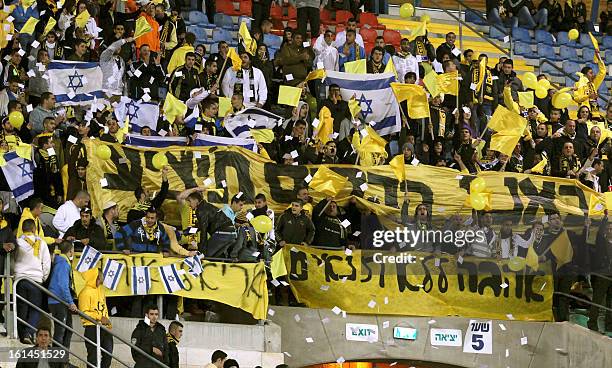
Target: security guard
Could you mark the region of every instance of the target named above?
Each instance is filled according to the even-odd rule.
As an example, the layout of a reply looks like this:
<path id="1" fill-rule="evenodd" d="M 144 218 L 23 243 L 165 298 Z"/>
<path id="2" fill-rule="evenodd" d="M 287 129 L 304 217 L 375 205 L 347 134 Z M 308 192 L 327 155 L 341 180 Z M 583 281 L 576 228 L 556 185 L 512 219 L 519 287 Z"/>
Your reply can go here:
<path id="1" fill-rule="evenodd" d="M 169 352 L 168 343 L 164 326 L 157 322 L 159 315 L 159 311 L 158 307 L 153 305 L 145 308 L 145 319 L 140 321 L 131 335 L 131 342 L 145 352 L 150 352 L 151 356 L 167 365 L 169 360 L 168 356 Z M 149 359 L 133 349 L 132 348 L 131 353 L 135 363 L 135 368 L 153 367 L 153 363 Z"/>

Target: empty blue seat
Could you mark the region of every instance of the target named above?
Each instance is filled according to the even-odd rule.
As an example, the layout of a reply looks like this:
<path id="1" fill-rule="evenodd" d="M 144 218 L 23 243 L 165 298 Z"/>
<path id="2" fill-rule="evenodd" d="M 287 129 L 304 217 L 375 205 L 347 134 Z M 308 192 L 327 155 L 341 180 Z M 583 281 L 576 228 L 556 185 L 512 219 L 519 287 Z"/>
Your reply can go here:
<path id="1" fill-rule="evenodd" d="M 534 42 L 531 37 L 528 30 L 524 28 L 518 27 L 516 27 L 512 29 L 512 35 L 515 41 L 519 41 L 527 43 L 532 43 Z"/>
<path id="2" fill-rule="evenodd" d="M 233 38 L 231 34 L 228 30 L 220 28 L 215 28 L 213 31 L 213 41 L 215 42 L 224 41 L 229 43 L 233 41 Z"/>
<path id="3" fill-rule="evenodd" d="M 214 22 L 217 27 L 221 27 L 225 29 L 231 29 L 234 27 L 232 17 L 228 15 L 221 13 L 216 13 L 214 16 Z"/>
<path id="4" fill-rule="evenodd" d="M 542 63 L 540 67 L 540 72 L 544 74 L 556 76 L 563 76 L 563 74 L 562 72 L 558 70 L 549 63 Z"/>
<path id="5" fill-rule="evenodd" d="M 530 58 L 535 58 L 538 56 L 533 53 L 533 52 L 530 45 L 526 43 L 516 41 L 514 45 L 515 45 L 514 48 L 515 54 Z"/>
<path id="6" fill-rule="evenodd" d="M 558 56 L 557 56 L 553 47 L 549 45 L 543 44 L 538 44 L 537 47 L 538 57 L 556 61 L 563 60 Z"/>
<path id="7" fill-rule="evenodd" d="M 265 34 L 264 37 L 264 43 L 270 48 L 274 48 L 278 49 L 282 43 L 282 37 L 277 35 L 271 34 Z"/>
<path id="8" fill-rule="evenodd" d="M 218 43 L 214 42 L 216 43 L 212 43 L 209 48 L 210 55 L 218 53 Z"/>
<path id="9" fill-rule="evenodd" d="M 592 62 L 594 58 L 595 52 L 595 50 L 594 49 L 585 48 L 583 51 L 582 58 L 584 62 Z"/>
<path id="10" fill-rule="evenodd" d="M 195 25 L 193 26 L 187 26 L 187 32 L 189 32 L 193 33 L 196 37 L 197 40 L 201 40 L 202 39 L 204 40 L 208 38 L 206 31 L 201 27 Z"/>
<path id="11" fill-rule="evenodd" d="M 557 45 L 561 45 L 576 46 L 576 41 L 574 40 L 569 40 L 568 33 L 569 32 L 559 32 L 556 34 L 557 44 Z"/>
<path id="12" fill-rule="evenodd" d="M 483 19 L 479 16 L 478 15 L 476 11 L 472 10 L 466 10 L 465 15 L 465 21 L 480 25 L 485 25 L 487 21 Z"/>
<path id="13" fill-rule="evenodd" d="M 601 95 L 607 95 L 609 90 L 606 83 L 602 83 L 600 86 L 600 88 L 598 90 L 598 94 Z"/>
<path id="14" fill-rule="evenodd" d="M 268 48 L 269 56 L 270 59 L 274 59 L 275 55 L 278 50 L 279 49 L 272 48 Z"/>
<path id="15" fill-rule="evenodd" d="M 603 39 L 602 43 L 603 49 L 601 46 L 600 48 L 601 50 L 608 49 L 612 49 L 612 36 L 605 36 Z"/>
<path id="16" fill-rule="evenodd" d="M 580 64 L 569 60 L 567 60 L 563 62 L 563 67 L 562 67 L 564 72 L 571 75 L 575 75 L 576 72 L 580 71 L 581 67 Z"/>
<path id="17" fill-rule="evenodd" d="M 499 40 L 503 40 L 507 35 L 507 31 L 503 30 L 505 31 L 500 30 L 494 26 L 490 26 L 489 30 L 489 34 L 491 38 L 494 38 Z"/>
<path id="18" fill-rule="evenodd" d="M 566 45 L 562 45 L 561 47 L 560 45 L 560 57 L 564 60 L 577 60 L 578 58 L 577 53 L 575 48 Z"/>
<path id="19" fill-rule="evenodd" d="M 580 36 L 580 46 L 583 47 L 594 48 L 590 37 L 588 34 L 581 33 Z"/>
<path id="20" fill-rule="evenodd" d="M 190 23 L 195 24 L 208 24 L 208 19 L 205 14 L 199 11 L 191 11 L 189 12 L 189 16 L 188 18 Z"/>
<path id="21" fill-rule="evenodd" d="M 535 33 L 535 38 L 536 42 L 541 43 L 543 43 L 547 45 L 552 45 L 554 44 L 553 35 L 548 32 L 544 30 L 536 30 Z"/>
<path id="22" fill-rule="evenodd" d="M 578 77 L 574 75 L 571 77 L 565 77 L 565 85 L 568 87 L 574 86 L 575 82 L 576 83 L 578 79 Z"/>
<path id="23" fill-rule="evenodd" d="M 612 63 L 612 50 L 605 52 L 605 61 L 606 65 L 611 65 Z"/>

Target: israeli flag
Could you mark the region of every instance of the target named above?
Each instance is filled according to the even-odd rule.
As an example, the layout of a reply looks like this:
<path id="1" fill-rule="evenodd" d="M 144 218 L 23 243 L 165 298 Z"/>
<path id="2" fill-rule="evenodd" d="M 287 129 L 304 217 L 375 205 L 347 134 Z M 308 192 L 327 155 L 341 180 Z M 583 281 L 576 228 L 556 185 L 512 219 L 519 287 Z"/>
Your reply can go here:
<path id="1" fill-rule="evenodd" d="M 265 110 L 254 107 L 252 108 L 248 108 L 237 113 L 229 115 L 224 119 L 224 126 L 227 131 L 232 137 L 243 138 L 251 138 L 250 129 L 272 129 L 282 123 L 282 118 Z"/>
<path id="2" fill-rule="evenodd" d="M 84 272 L 94 268 L 98 262 L 101 258 L 102 254 L 94 248 L 90 246 L 85 246 L 81 254 L 81 256 L 77 264 L 76 269 L 79 272 Z"/>
<path id="3" fill-rule="evenodd" d="M 128 97 L 122 96 L 120 102 L 114 107 L 114 113 L 120 125 L 122 127 L 127 117 L 129 119 L 131 126 L 133 132 L 139 133 L 144 126 L 150 127 L 154 132 L 157 128 L 157 124 L 159 116 L 159 106 L 157 103 L 153 103 L 133 100 Z"/>
<path id="4" fill-rule="evenodd" d="M 199 133 L 193 143 L 193 146 L 237 146 L 242 147 L 257 153 L 258 152 L 257 145 L 256 141 L 254 139 L 234 138 L 222 137 L 203 134 Z"/>
<path id="5" fill-rule="evenodd" d="M 196 256 L 190 257 L 185 258 L 183 262 L 188 266 L 190 274 L 195 277 L 199 276 L 203 271 L 202 262 L 201 264 L 202 256 L 199 252 Z"/>
<path id="6" fill-rule="evenodd" d="M 16 154 L 17 153 L 13 151 L 4 154 L 4 159 L 6 163 L 2 168 L 2 171 L 9 186 L 17 202 L 23 201 L 34 194 L 33 175 L 34 166 L 32 161 L 24 159 Z"/>
<path id="7" fill-rule="evenodd" d="M 335 83 L 340 87 L 343 100 L 348 102 L 355 95 L 356 100 L 360 103 L 362 111 L 362 118 L 376 130 L 379 135 L 383 136 L 400 131 L 401 127 L 401 119 L 399 106 L 391 88 L 390 83 L 396 81 L 395 76 L 391 73 L 375 74 L 356 74 L 328 71 L 324 82 L 327 87 Z"/>
<path id="8" fill-rule="evenodd" d="M 132 295 L 147 295 L 151 285 L 150 272 L 148 266 L 131 266 L 132 278 Z"/>
<path id="9" fill-rule="evenodd" d="M 125 268 L 125 265 L 115 260 L 108 259 L 103 270 L 103 284 L 109 289 L 115 291 L 120 279 Z"/>
<path id="10" fill-rule="evenodd" d="M 184 284 L 181 279 L 175 265 L 176 264 L 166 265 L 167 266 L 158 267 L 160 276 L 166 290 L 170 294 L 185 288 Z M 181 269 L 182 273 L 185 272 Z"/>
<path id="11" fill-rule="evenodd" d="M 54 94 L 58 104 L 63 105 L 84 105 L 92 103 L 96 99 L 105 99 L 106 96 L 102 89 L 103 73 L 98 63 L 94 62 L 84 62 L 62 61 L 55 60 L 48 65 L 46 73 L 48 77 L 50 92 Z"/>
<path id="12" fill-rule="evenodd" d="M 150 136 L 143 136 L 139 134 L 128 134 L 125 135 L 123 144 L 130 146 L 145 148 L 166 148 L 172 146 L 187 146 L 187 137 L 172 137 Z"/>

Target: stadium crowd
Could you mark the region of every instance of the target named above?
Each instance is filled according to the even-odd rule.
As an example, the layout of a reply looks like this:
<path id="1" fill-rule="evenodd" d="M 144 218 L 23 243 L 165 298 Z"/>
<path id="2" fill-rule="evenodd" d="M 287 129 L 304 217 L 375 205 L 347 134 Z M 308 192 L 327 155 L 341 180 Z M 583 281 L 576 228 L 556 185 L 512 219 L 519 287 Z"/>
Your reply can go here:
<path id="1" fill-rule="evenodd" d="M 388 43 L 383 36 L 372 36 L 362 5 L 374 10 L 377 2 L 296 0 L 271 7 L 297 11 L 296 28 L 278 28 L 276 19 L 270 17 L 271 1 L 253 1 L 250 31 L 255 47 L 237 39 L 217 42 L 214 54 L 189 29 L 181 15 L 191 6 L 179 1 L 22 1 L 0 3 L 1 103 L 0 149 L 7 154 L 26 143 L 32 145 L 34 195 L 17 203 L 8 178 L 0 178 L 2 256 L 13 251 L 15 276 L 27 276 L 59 295 L 70 307 L 49 298 L 47 307 L 54 317 L 67 322 L 77 308 L 102 324 L 111 326 L 108 314 L 97 270 L 87 274 L 87 287 L 77 296 L 71 288 L 71 256 L 88 245 L 103 252 L 162 253 L 167 256 L 187 257 L 202 253 L 208 258 L 246 262 L 257 260 L 256 251 L 272 241 L 277 250 L 290 243 L 335 248 L 371 249 L 371 234 L 376 228 L 375 214 L 360 208 L 354 199 L 342 208 L 330 197 L 315 204 L 306 185 L 296 190 L 291 206 L 276 215 L 268 206 L 265 194 L 255 196 L 253 209 L 241 193 L 231 193 L 231 202 L 219 209 L 203 200 L 204 187 L 191 188 L 170 198 L 167 166 L 162 169 L 157 193 L 142 185 L 134 191 L 134 206 L 121 217 L 115 200 L 104 203 L 97 219 L 91 212 L 87 181 L 89 162 L 84 142 L 93 138 L 110 143 L 122 142 L 122 122 L 112 110 L 122 96 L 162 105 L 171 95 L 189 108 L 171 121 L 161 112 L 157 124 L 134 128 L 130 133 L 148 137 L 185 137 L 192 143 L 198 133 L 233 138 L 223 125 L 224 117 L 239 114 L 246 109 L 260 108 L 285 118 L 270 141 L 258 144 L 259 154 L 281 165 L 323 164 L 387 164 L 395 155 L 403 155 L 405 164 L 451 167 L 469 175 L 485 171 L 511 172 L 575 179 L 599 193 L 612 188 L 611 141 L 605 134 L 612 126 L 612 105 L 603 105 L 600 92 L 606 77 L 603 49 L 594 52 L 597 69 L 586 65 L 577 84 L 569 87 L 577 109 L 557 107 L 552 98 L 562 86 L 546 83 L 547 91 L 524 104 L 518 93 L 535 90 L 517 76 L 512 58 L 502 57 L 493 68 L 486 67 L 488 56 L 469 49 L 458 51 L 455 34 L 450 32 L 436 49 L 425 34 Z M 347 63 L 366 59 L 366 74 L 384 73 L 391 62 L 399 83 L 425 86 L 426 73 L 458 73 L 458 96 L 429 93 L 429 119 L 413 119 L 406 101 L 401 102 L 401 129 L 386 136 L 385 150 L 367 161 L 354 149 L 354 137 L 367 128 L 362 114 L 353 112 L 339 85 L 324 86 L 319 79 L 306 80 L 313 70 L 344 71 Z M 418 243 L 414 250 L 503 259 L 525 256 L 531 246 L 542 260 L 557 261 L 549 247 L 564 227 L 560 213 L 547 213 L 545 221 L 535 221 L 525 233 L 512 232 L 517 220 L 502 216 L 496 221 L 492 212 L 475 211 L 470 221 L 456 214 L 444 221 L 443 229 L 484 229 L 487 238 L 460 249 L 446 244 Z M 492 24 L 565 31 L 595 32 L 594 26 L 587 21 L 584 1 L 562 9 L 557 0 L 542 0 L 537 8 L 530 0 L 514 5 L 487 0 L 487 15 Z M 63 105 L 57 101 L 45 71 L 51 61 L 99 62 L 108 103 L 103 108 Z M 605 216 L 589 254 L 565 264 L 555 274 L 556 290 L 568 293 L 576 280 L 592 285 L 594 303 L 610 305 L 612 284 L 609 278 L 585 275 L 583 267 L 604 275 L 612 275 L 612 229 Z M 499 105 L 524 116 L 528 126 L 511 155 L 490 149 L 493 132 L 486 126 Z M 164 349 L 180 340 L 181 323 L 172 322 L 167 339 L 165 328 L 155 329 L 159 311 L 147 300 L 132 298 L 108 303 L 132 306 L 120 310 L 130 316 L 147 316 L 148 323 L 138 327 L 132 340 L 158 338 Z M 434 229 L 430 204 L 417 204 L 411 217 L 407 198 L 401 205 L 401 225 L 416 229 Z M 164 223 L 163 202 L 174 198 L 182 205 L 189 226 L 177 229 Z M 247 214 L 270 216 L 276 227 L 262 240 L 249 225 Z M 350 11 L 352 16 L 333 30 L 319 24 L 319 10 L 335 12 Z M 317 140 L 316 125 L 322 107 L 331 112 L 333 139 Z M 280 85 L 303 89 L 296 107 L 278 104 Z M 22 282 L 17 292 L 40 306 L 45 299 L 38 289 Z M 37 342 L 45 332 L 20 325 L 19 335 L 23 342 Z M 556 320 L 568 320 L 569 301 L 561 297 L 555 301 Z M 610 32 L 610 3 L 602 14 L 598 37 Z M 35 327 L 40 315 L 24 305 L 18 315 Z M 213 23 L 221 2 L 204 1 L 209 24 Z M 56 327 L 52 339 L 69 345 L 70 332 Z M 212 363 L 218 368 L 237 367 L 224 361 L 227 355 L 215 352 Z M 571 232 L 569 237 L 576 254 L 586 235 Z M 148 33 L 135 38 L 139 18 L 150 25 Z M 178 310 L 170 295 L 166 315 L 173 320 Z M 155 346 L 148 350 L 167 363 L 167 351 Z M 41 220 L 46 207 L 55 210 L 52 224 Z M 195 314 L 203 313 L 201 303 L 186 304 L 185 309 Z M 597 308 L 592 308 L 589 327 L 597 331 Z M 87 336 L 95 340 L 91 321 L 83 319 Z M 39 21 L 30 32 L 22 31 L 33 18 Z M 606 331 L 612 331 L 612 315 L 607 314 Z M 17 111 L 25 118 L 20 122 L 8 116 Z M 273 55 L 267 40 L 279 41 Z M 386 250 L 399 250 L 402 244 L 387 244 Z M 89 358 L 95 362 L 95 350 L 88 344 Z M 186 120 L 198 106 L 194 124 Z M 221 107 L 220 98 L 229 98 L 230 106 Z M 187 230 L 197 227 L 198 235 Z M 536 79 L 548 80 L 543 73 Z"/>

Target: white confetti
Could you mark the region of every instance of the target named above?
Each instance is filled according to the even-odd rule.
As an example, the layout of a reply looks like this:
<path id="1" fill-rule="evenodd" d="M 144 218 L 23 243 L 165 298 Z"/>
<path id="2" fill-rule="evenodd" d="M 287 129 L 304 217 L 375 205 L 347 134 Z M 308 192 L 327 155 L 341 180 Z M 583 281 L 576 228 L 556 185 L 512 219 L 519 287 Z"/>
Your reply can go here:
<path id="1" fill-rule="evenodd" d="M 348 228 L 351 224 L 349 220 L 347 219 L 346 219 L 342 221 L 341 224 L 344 228 Z"/>
<path id="2" fill-rule="evenodd" d="M 525 335 L 525 337 L 522 337 L 520 341 L 521 343 L 521 345 L 527 345 L 528 343 L 528 339 Z"/>
<path id="3" fill-rule="evenodd" d="M 345 251 L 345 255 L 350 256 L 352 255 L 352 250 L 350 248 L 346 248 Z"/>
<path id="4" fill-rule="evenodd" d="M 370 300 L 368 304 L 368 307 L 372 309 L 375 308 L 376 304 L 377 303 L 373 300 Z"/>
<path id="5" fill-rule="evenodd" d="M 499 286 L 503 289 L 507 288 L 509 286 L 508 284 L 504 282 L 505 283 L 503 283 Z"/>
<path id="6" fill-rule="evenodd" d="M 499 326 L 502 331 L 506 331 L 506 329 L 505 325 L 500 323 Z"/>
<path id="7" fill-rule="evenodd" d="M 390 322 L 388 321 L 383 321 L 383 325 L 382 323 L 383 329 L 389 328 L 390 324 Z"/>
<path id="8" fill-rule="evenodd" d="M 306 183 L 310 183 L 311 179 L 312 181 L 312 177 L 309 173 L 304 179 L 304 180 Z"/>
<path id="9" fill-rule="evenodd" d="M 275 312 L 273 309 L 269 309 L 268 311 L 268 315 L 273 316 L 274 316 Z"/>
<path id="10" fill-rule="evenodd" d="M 437 323 L 436 322 L 436 320 L 432 320 L 434 319 L 428 321 L 429 326 L 430 325 Z"/>
<path id="11" fill-rule="evenodd" d="M 332 312 L 337 315 L 339 315 L 342 311 L 339 307 L 335 306 L 336 307 L 332 308 Z"/>
<path id="12" fill-rule="evenodd" d="M 300 322 L 301 321 L 301 317 L 297 314 L 295 316 L 294 314 L 294 319 L 296 322 Z"/>
<path id="13" fill-rule="evenodd" d="M 305 339 L 307 343 L 312 343 L 314 342 L 313 338 L 309 337 L 308 337 Z"/>
<path id="14" fill-rule="evenodd" d="M 320 321 L 324 324 L 325 324 L 329 323 L 330 319 L 327 317 L 324 318 Z"/>
<path id="15" fill-rule="evenodd" d="M 328 291 L 330 287 L 329 285 L 321 285 L 320 288 L 320 290 L 324 291 Z"/>

